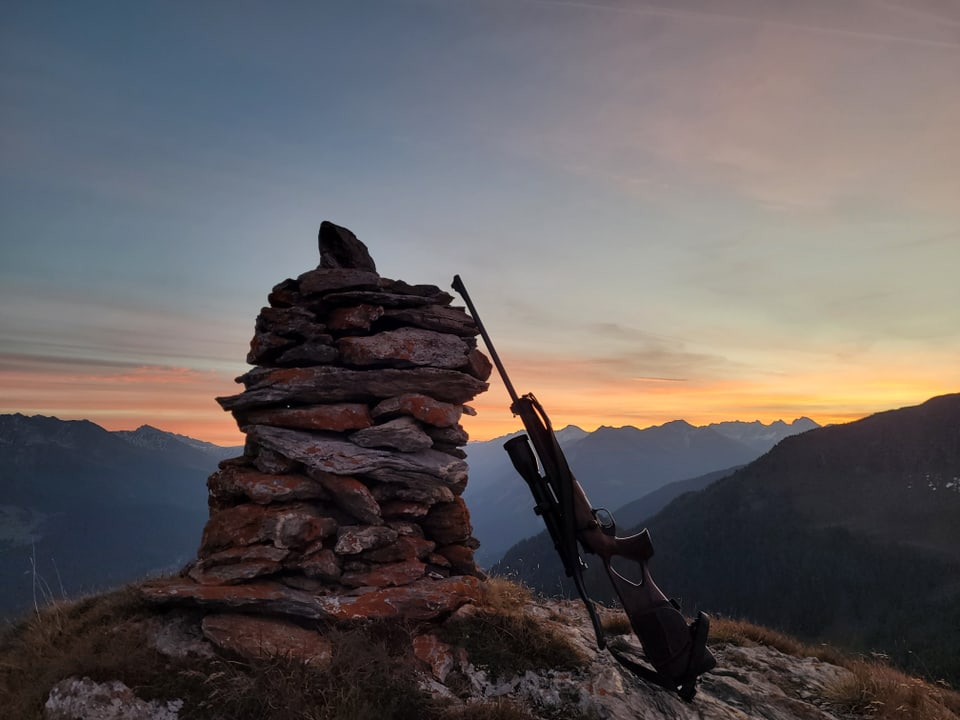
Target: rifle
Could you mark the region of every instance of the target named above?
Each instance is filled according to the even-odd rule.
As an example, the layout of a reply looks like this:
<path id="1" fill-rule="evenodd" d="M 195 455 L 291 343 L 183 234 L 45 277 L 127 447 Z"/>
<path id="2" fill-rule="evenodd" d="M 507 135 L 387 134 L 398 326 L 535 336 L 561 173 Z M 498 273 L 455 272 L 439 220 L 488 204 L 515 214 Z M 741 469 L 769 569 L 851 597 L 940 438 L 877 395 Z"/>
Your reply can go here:
<path id="1" fill-rule="evenodd" d="M 571 577 L 592 622 L 599 649 L 607 648 L 619 663 L 638 676 L 677 693 L 687 703 L 694 698 L 698 676 L 716 667 L 716 660 L 706 646 L 710 617 L 701 611 L 689 626 L 676 601 L 668 600 L 652 579 L 646 563 L 654 553 L 648 530 L 626 537 L 617 537 L 614 517 L 605 509 L 592 507 L 582 487 L 571 471 L 545 411 L 533 394 L 518 396 L 460 278 L 455 275 L 452 285 L 466 303 L 511 399 L 511 411 L 520 418 L 526 432 L 507 441 L 504 446 L 516 470 L 528 485 L 535 502 L 534 512 L 543 519 L 567 575 Z M 582 571 L 587 569 L 578 548 L 578 543 L 587 552 L 599 557 L 652 669 L 634 661 L 606 643 L 605 634 L 594 603 L 587 593 Z M 611 565 L 616 556 L 639 564 L 640 576 L 638 583 L 626 578 Z"/>

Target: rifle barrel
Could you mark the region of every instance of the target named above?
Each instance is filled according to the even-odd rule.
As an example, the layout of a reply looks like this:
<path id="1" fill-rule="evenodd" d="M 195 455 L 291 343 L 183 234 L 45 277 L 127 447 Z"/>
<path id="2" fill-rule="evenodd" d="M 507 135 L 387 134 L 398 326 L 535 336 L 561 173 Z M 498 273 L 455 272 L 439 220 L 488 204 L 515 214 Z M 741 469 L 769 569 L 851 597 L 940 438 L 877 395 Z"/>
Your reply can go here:
<path id="1" fill-rule="evenodd" d="M 510 396 L 512 403 L 516 403 L 520 399 L 514 388 L 483 324 L 480 319 L 469 295 L 459 275 L 458 274 L 453 277 L 452 288 L 460 294 L 468 308 L 495 365 L 503 381 Z"/>

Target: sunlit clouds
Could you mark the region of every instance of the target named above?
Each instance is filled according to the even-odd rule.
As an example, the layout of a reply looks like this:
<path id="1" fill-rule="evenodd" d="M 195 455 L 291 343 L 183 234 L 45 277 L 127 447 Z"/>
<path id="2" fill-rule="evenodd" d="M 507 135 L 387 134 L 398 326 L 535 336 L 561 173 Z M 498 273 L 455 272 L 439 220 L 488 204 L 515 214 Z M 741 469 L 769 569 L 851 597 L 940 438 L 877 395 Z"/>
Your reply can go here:
<path id="1" fill-rule="evenodd" d="M 212 398 L 235 392 L 256 315 L 274 284 L 317 266 L 316 228 L 326 218 L 355 230 L 385 277 L 446 287 L 460 273 L 519 391 L 538 395 L 556 424 L 645 426 L 683 418 L 696 425 L 731 419 L 843 421 L 960 390 L 960 83 L 960 10 L 935 0 L 864 0 L 779 3 L 754 0 L 487 0 L 481 3 L 337 0 L 278 8 L 198 6 L 19 4 L 0 27 L 0 411 L 88 418 L 113 428 L 149 425 L 232 444 L 240 434 Z M 475 440 L 516 429 L 497 376 L 464 423 Z"/>
<path id="2" fill-rule="evenodd" d="M 242 445 L 242 438 L 233 419 L 216 405 L 213 396 L 236 393 L 232 378 L 222 373 L 171 367 L 112 367 L 91 363 L 76 363 L 28 357 L 12 357 L 0 354 L 0 413 L 17 413 L 47 415 L 65 419 L 88 419 L 110 430 L 128 430 L 145 424 L 223 445 Z"/>

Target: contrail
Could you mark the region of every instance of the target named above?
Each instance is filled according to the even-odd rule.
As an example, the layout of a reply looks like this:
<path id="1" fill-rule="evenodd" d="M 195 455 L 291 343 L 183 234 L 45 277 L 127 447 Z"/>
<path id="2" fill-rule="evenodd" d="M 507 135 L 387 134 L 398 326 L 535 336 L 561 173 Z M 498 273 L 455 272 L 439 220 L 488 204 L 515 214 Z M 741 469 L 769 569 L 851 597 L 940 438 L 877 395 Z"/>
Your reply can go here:
<path id="1" fill-rule="evenodd" d="M 900 43 L 932 48 L 956 51 L 960 49 L 960 43 L 908 36 L 828 27 L 791 22 L 725 14 L 706 11 L 682 10 L 674 8 L 663 8 L 639 5 L 620 7 L 587 2 L 580 0 L 522 0 L 520 1 L 543 6 L 564 7 L 595 10 L 632 15 L 656 15 L 678 19 L 688 19 L 706 22 L 723 22 L 733 24 L 751 24 L 863 40 Z"/>

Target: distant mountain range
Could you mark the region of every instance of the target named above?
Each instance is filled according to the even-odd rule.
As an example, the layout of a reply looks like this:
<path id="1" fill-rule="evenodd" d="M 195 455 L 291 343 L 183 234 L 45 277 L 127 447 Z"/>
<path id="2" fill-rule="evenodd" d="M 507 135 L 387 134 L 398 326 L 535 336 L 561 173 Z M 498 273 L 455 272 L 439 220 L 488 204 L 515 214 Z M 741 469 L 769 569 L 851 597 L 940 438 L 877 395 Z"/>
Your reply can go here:
<path id="1" fill-rule="evenodd" d="M 221 459 L 242 453 L 241 447 L 225 448 L 145 425 L 134 431 L 109 431 L 89 421 L 63 421 L 49 416 L 0 415 L 0 583 L 5 588 L 0 600 L 0 615 L 14 613 L 50 597 L 71 596 L 120 583 L 158 571 L 176 570 L 194 557 L 207 513 L 206 479 Z M 580 473 L 590 480 L 591 497 L 612 507 L 634 499 L 669 480 L 748 461 L 787 434 L 817 426 L 803 418 L 791 424 L 725 423 L 697 429 L 681 421 L 646 430 L 603 428 L 591 433 L 572 426 L 557 433 Z M 528 492 L 509 464 L 501 439 L 468 445 L 471 478 L 467 498 L 477 535 L 483 543 L 480 554 L 491 565 L 519 538 L 539 532 L 539 520 L 532 514 Z"/>
<path id="2" fill-rule="evenodd" d="M 887 654 L 913 673 L 960 683 L 960 461 L 960 393 L 935 398 L 922 405 L 878 414 L 854 423 L 820 428 L 805 418 L 790 424 L 724 423 L 698 428 L 681 421 L 651 428 L 602 428 L 592 433 L 570 426 L 557 434 L 594 505 L 613 509 L 622 536 L 649 526 L 656 550 L 651 566 L 664 591 L 683 600 L 685 608 L 745 618 L 808 638 Z M 0 616 L 11 616 L 49 598 L 95 591 L 161 571 L 175 571 L 194 557 L 207 515 L 206 479 L 221 459 L 240 454 L 243 448 L 223 448 L 145 426 L 131 432 L 109 432 L 91 422 L 3 414 L 0 427 Z M 568 589 L 555 554 L 532 510 L 528 490 L 510 465 L 500 439 L 467 445 L 471 473 L 466 497 L 476 531 L 494 565 L 502 545 L 505 555 L 494 571 L 516 575 L 547 594 Z M 594 562 L 587 579 L 597 600 L 613 598 Z"/>
<path id="3" fill-rule="evenodd" d="M 72 596 L 129 581 L 152 572 L 177 569 L 194 556 L 207 515 L 206 477 L 215 470 L 219 459 L 239 454 L 243 448 L 224 448 L 146 426 L 133 431 L 110 432 L 90 421 L 62 421 L 55 417 L 0 415 L 0 587 L 0 616 L 18 612 L 50 597 Z"/>
<path id="4" fill-rule="evenodd" d="M 960 488 L 960 393 L 934 398 L 919 406 L 881 413 L 856 422 L 817 429 L 785 439 L 761 458 L 710 483 L 697 482 L 701 490 L 680 495 L 660 510 L 646 498 L 616 513 L 621 536 L 648 526 L 656 552 L 650 567 L 663 591 L 681 598 L 688 614 L 700 609 L 711 613 L 741 617 L 811 639 L 865 651 L 882 651 L 909 672 L 960 684 Z M 494 571 L 514 575 L 544 592 L 571 591 L 548 538 L 543 534 L 513 546 Z M 596 561 L 588 572 L 588 583 L 596 600 L 611 601 L 614 595 Z"/>
<path id="5" fill-rule="evenodd" d="M 628 426 L 619 428 L 603 427 L 589 433 L 572 425 L 559 431 L 557 435 L 573 471 L 580 480 L 594 506 L 615 509 L 671 483 L 746 464 L 769 450 L 783 438 L 820 427 L 809 418 L 800 418 L 789 424 L 779 420 L 767 426 L 759 422 L 728 422 L 696 427 L 682 420 L 643 429 Z M 466 448 L 471 477 L 464 495 L 470 509 L 474 532 L 481 545 L 476 555 L 482 566 L 493 565 L 517 541 L 539 533 L 543 528 L 542 521 L 533 514 L 533 502 L 527 487 L 514 470 L 503 447 L 507 436 L 493 440 L 471 443 Z"/>

